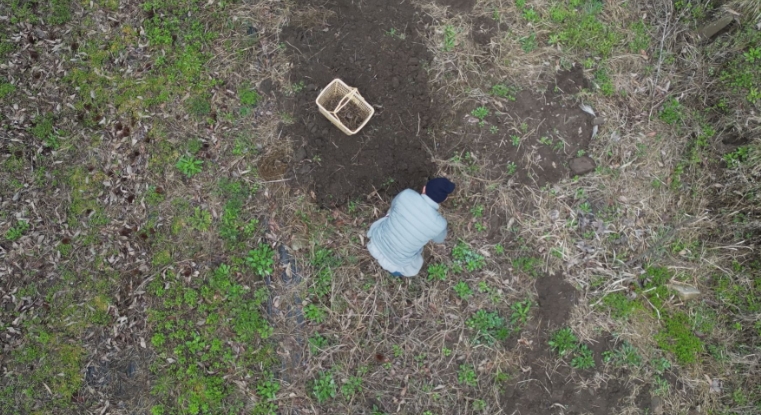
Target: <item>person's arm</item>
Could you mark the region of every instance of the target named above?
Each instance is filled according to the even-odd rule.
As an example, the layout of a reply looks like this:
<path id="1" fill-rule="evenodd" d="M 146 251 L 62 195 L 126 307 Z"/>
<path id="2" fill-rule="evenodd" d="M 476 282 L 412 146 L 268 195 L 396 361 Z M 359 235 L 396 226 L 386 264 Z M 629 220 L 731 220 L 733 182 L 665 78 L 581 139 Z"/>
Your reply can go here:
<path id="1" fill-rule="evenodd" d="M 447 235 L 447 228 L 445 227 L 443 231 L 438 235 L 436 237 L 432 238 L 432 242 L 439 244 L 440 244 L 444 243 Z"/>

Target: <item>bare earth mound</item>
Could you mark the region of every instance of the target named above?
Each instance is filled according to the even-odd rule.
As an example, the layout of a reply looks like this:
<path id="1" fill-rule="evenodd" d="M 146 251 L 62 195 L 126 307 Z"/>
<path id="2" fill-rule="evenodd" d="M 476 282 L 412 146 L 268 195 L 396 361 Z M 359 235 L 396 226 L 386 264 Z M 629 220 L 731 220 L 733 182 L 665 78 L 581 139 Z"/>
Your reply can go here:
<path id="1" fill-rule="evenodd" d="M 592 136 L 592 116 L 580 109 L 579 104 L 573 96 L 588 84 L 580 67 L 566 71 L 560 71 L 553 82 L 548 84 L 544 93 L 527 90 L 506 92 L 507 98 L 499 98 L 494 106 L 475 104 L 466 107 L 453 122 L 452 126 L 444 129 L 445 133 L 438 147 L 438 155 L 442 158 L 450 158 L 456 154 L 469 153 L 469 158 L 485 163 L 490 178 L 511 177 L 515 182 L 538 186 L 556 182 L 569 176 L 569 161 L 585 153 Z M 488 109 L 488 115 L 479 118 L 471 111 L 481 107 Z"/>
<path id="2" fill-rule="evenodd" d="M 435 169 L 426 151 L 425 132 L 436 110 L 428 94 L 427 77 L 424 67 L 431 58 L 414 30 L 420 15 L 410 3 L 388 5 L 382 2 L 363 4 L 361 8 L 347 1 L 339 1 L 329 7 L 334 14 L 324 24 L 293 26 L 284 29 L 283 37 L 290 46 L 294 66 L 290 76 L 291 83 L 306 85 L 306 90 L 296 94 L 293 113 L 296 117 L 293 124 L 285 128 L 285 134 L 293 140 L 296 150 L 293 166 L 300 184 L 313 185 L 319 203 L 324 206 L 338 205 L 369 194 L 376 190 L 395 194 L 406 188 L 420 188 Z M 362 131 L 353 136 L 346 136 L 318 112 L 315 100 L 321 89 L 336 77 L 356 88 L 377 111 Z"/>

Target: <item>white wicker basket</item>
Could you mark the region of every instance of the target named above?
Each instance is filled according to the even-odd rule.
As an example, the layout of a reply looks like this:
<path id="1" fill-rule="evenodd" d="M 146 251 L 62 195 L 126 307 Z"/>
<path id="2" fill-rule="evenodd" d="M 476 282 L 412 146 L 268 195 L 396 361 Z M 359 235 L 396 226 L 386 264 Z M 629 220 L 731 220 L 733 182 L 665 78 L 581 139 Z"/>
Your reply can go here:
<path id="1" fill-rule="evenodd" d="M 350 87 L 339 79 L 333 79 L 321 92 L 316 99 L 316 103 L 321 113 L 330 121 L 343 132 L 348 135 L 353 135 L 360 131 L 367 123 L 374 114 L 374 108 L 364 100 L 356 88 Z M 363 120 L 356 129 L 352 130 L 342 123 L 337 114 L 350 103 L 356 106 Z M 334 109 L 326 107 L 332 100 L 334 103 L 336 96 L 341 97 Z"/>

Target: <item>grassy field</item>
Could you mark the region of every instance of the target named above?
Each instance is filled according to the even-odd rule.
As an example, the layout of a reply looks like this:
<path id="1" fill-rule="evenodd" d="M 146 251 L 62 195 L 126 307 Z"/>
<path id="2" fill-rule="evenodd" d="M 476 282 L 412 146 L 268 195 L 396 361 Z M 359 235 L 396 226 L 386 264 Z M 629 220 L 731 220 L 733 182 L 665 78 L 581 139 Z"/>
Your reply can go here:
<path id="1" fill-rule="evenodd" d="M 755 0 L 712 1 L 513 0 L 415 1 L 415 25 L 393 25 L 376 36 L 425 44 L 431 59 L 422 63 L 431 96 L 443 113 L 419 133 L 434 141 L 461 129 L 480 136 L 505 137 L 505 146 L 551 149 L 565 160 L 589 155 L 597 166 L 588 174 L 539 185 L 513 179 L 521 169 L 538 168 L 535 151 L 498 173 L 477 153 L 429 154 L 439 173 L 457 182 L 458 190 L 441 208 L 451 227 L 446 246 L 425 248 L 426 266 L 417 278 L 400 280 L 388 277 L 365 251 L 367 227 L 387 210 L 393 193 L 360 194 L 338 207 L 319 207 L 313 187 L 293 177 L 298 143 L 284 132 L 302 118 L 289 103 L 316 94 L 309 79 L 295 79 L 294 56 L 305 53 L 282 37 L 284 29 L 300 33 L 337 31 L 335 5 L 294 1 L 106 0 L 0 0 L 0 414 L 548 414 L 758 414 L 761 408 L 761 8 Z M 488 115 L 505 115 L 521 93 L 544 94 L 558 73 L 580 68 L 589 84 L 562 99 L 593 109 L 596 134 L 588 147 L 563 155 L 564 144 L 546 137 L 532 137 L 528 119 L 496 125 Z M 699 29 L 722 16 L 732 17 L 731 26 L 710 40 L 699 37 Z M 678 295 L 686 286 L 698 289 L 696 299 Z M 309 155 L 308 163 L 320 164 L 320 154 Z"/>

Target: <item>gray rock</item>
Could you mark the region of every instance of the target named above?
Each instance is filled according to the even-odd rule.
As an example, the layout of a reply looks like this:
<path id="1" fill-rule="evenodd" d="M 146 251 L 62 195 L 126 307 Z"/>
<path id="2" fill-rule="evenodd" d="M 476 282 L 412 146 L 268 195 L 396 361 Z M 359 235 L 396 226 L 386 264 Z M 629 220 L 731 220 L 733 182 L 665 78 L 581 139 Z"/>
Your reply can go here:
<path id="1" fill-rule="evenodd" d="M 587 156 L 584 156 L 572 159 L 569 164 L 569 167 L 573 176 L 580 176 L 588 173 L 592 171 L 596 168 L 596 164 L 593 159 Z"/>
<path id="2" fill-rule="evenodd" d="M 654 415 L 659 415 L 663 414 L 663 408 L 664 404 L 663 399 L 657 396 L 653 396 L 651 399 L 651 410 Z"/>
<path id="3" fill-rule="evenodd" d="M 697 35 L 703 40 L 711 39 L 717 35 L 728 26 L 732 23 L 734 19 L 731 15 L 725 15 L 719 19 L 704 26 L 697 30 Z"/>
<path id="4" fill-rule="evenodd" d="M 298 162 L 306 158 L 306 149 L 303 147 L 301 147 L 297 149 L 294 155 L 294 160 Z"/>
<path id="5" fill-rule="evenodd" d="M 601 117 L 597 117 L 593 119 L 592 124 L 595 126 L 603 125 L 605 122 L 605 118 Z"/>

